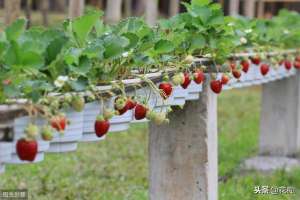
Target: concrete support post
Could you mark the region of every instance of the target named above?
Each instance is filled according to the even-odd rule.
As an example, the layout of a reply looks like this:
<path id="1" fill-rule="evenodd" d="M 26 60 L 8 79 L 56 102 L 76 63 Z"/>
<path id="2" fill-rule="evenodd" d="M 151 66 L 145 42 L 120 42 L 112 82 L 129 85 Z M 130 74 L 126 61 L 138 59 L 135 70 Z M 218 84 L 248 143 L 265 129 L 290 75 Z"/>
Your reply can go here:
<path id="1" fill-rule="evenodd" d="M 217 200 L 218 189 L 217 134 L 217 97 L 211 91 L 206 84 L 198 102 L 196 101 L 187 102 L 184 109 L 175 109 L 170 115 L 170 124 L 160 126 L 156 126 L 150 123 L 149 157 L 150 167 L 150 200 Z"/>
<path id="2" fill-rule="evenodd" d="M 263 85 L 262 96 L 261 118 L 260 123 L 259 154 L 261 155 L 249 159 L 244 162 L 244 168 L 247 170 L 253 170 L 253 169 L 265 172 L 273 171 L 279 169 L 290 170 L 295 167 L 300 167 L 300 162 L 296 159 L 292 157 L 296 156 L 300 150 L 300 79 L 300 75 L 298 72 L 296 75 L 282 80 L 268 83 Z"/>
<path id="3" fill-rule="evenodd" d="M 293 156 L 297 154 L 300 150 L 300 81 L 300 73 L 292 77 L 263 85 L 262 100 L 261 120 L 260 129 L 260 154 L 266 155 L 281 156 Z"/>

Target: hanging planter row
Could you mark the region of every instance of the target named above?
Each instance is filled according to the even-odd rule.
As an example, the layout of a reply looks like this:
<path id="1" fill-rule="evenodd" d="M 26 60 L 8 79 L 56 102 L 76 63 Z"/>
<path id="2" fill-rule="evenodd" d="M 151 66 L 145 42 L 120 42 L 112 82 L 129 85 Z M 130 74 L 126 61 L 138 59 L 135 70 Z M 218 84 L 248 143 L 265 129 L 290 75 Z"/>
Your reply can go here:
<path id="1" fill-rule="evenodd" d="M 69 122 L 65 128 L 64 133 L 57 131 L 51 134 L 51 141 L 48 141 L 47 135 L 37 138 L 37 149 L 35 154 L 31 161 L 27 161 L 34 155 L 23 155 L 25 159 L 18 155 L 17 141 L 21 138 L 28 128 L 28 124 L 34 122 L 36 126 L 40 129 L 48 122 L 41 118 L 34 118 L 34 121 L 28 116 L 19 117 L 14 119 L 13 127 L 14 135 L 12 142 L 0 142 L 0 153 L 1 172 L 4 172 L 4 163 L 17 164 L 23 164 L 33 162 L 40 162 L 44 159 L 45 153 L 56 153 L 71 152 L 76 150 L 78 142 L 97 142 L 105 139 L 107 132 L 116 132 L 125 131 L 130 127 L 130 123 L 136 123 L 149 121 L 148 117 L 145 116 L 137 120 L 135 116 L 135 111 L 136 105 L 131 109 L 127 109 L 124 113 L 114 116 L 108 120 L 109 124 L 109 128 L 104 132 L 100 136 L 96 134 L 95 123 L 98 115 L 103 115 L 106 109 L 110 108 L 115 109 L 116 101 L 120 96 L 113 96 L 103 102 L 93 101 L 85 104 L 81 111 L 77 112 L 70 108 L 64 111 Z M 185 85 L 183 81 L 180 86 L 171 86 L 172 90 L 167 98 L 163 96 L 159 93 L 155 93 L 150 86 L 137 89 L 126 94 L 126 96 L 137 97 L 143 97 L 147 99 L 147 109 L 159 113 L 167 113 L 170 106 L 184 106 L 186 101 L 199 99 L 205 77 L 203 76 L 200 82 L 196 83 L 198 79 L 191 80 Z M 268 82 L 282 79 L 296 74 L 296 69 L 287 67 L 283 64 L 276 68 L 272 68 L 263 76 L 258 65 L 249 63 L 249 68 L 245 73 L 244 70 L 239 78 L 231 77 L 227 83 L 222 83 L 225 90 L 228 89 L 246 87 L 254 85 L 263 84 Z M 224 73 L 216 73 L 216 80 L 222 80 Z M 24 154 L 34 154 L 34 147 L 29 147 L 29 152 L 24 152 Z M 127 80 L 132 84 L 140 84 L 140 80 Z M 98 89 L 106 90 L 110 87 L 104 86 Z M 162 82 L 156 84 L 158 88 Z M 167 120 L 164 116 L 163 120 Z"/>

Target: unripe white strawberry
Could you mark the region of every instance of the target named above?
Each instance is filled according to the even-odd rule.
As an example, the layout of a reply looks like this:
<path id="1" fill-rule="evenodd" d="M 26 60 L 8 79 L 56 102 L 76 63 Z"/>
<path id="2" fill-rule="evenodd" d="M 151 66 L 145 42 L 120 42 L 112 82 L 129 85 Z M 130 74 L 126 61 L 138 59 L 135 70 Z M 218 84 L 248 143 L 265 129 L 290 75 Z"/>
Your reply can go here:
<path id="1" fill-rule="evenodd" d="M 26 135 L 27 136 L 32 139 L 34 139 L 38 136 L 39 132 L 39 130 L 37 126 L 33 124 L 29 124 L 25 129 L 25 131 L 24 131 Z"/>
<path id="2" fill-rule="evenodd" d="M 115 113 L 115 112 L 109 109 L 104 109 L 103 114 L 104 118 L 107 120 L 111 119 L 113 117 Z"/>
<path id="3" fill-rule="evenodd" d="M 185 63 L 188 64 L 192 64 L 194 60 L 194 57 L 191 55 L 190 55 L 186 56 L 186 58 L 184 60 Z"/>
<path id="4" fill-rule="evenodd" d="M 154 118 L 154 122 L 158 125 L 160 125 L 166 122 L 166 113 L 163 112 L 159 112 L 158 114 L 157 112 Z"/>
<path id="5" fill-rule="evenodd" d="M 172 80 L 173 84 L 177 86 L 183 84 L 185 79 L 184 74 L 182 73 L 177 73 L 179 74 L 175 74 L 172 78 Z"/>

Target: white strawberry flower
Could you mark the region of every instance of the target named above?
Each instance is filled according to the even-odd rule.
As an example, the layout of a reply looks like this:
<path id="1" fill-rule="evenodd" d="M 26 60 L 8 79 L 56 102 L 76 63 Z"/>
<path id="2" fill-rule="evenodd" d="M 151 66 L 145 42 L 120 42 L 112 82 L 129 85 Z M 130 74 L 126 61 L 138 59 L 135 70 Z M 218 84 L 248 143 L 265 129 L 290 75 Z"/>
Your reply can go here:
<path id="1" fill-rule="evenodd" d="M 245 37 L 241 37 L 240 40 L 240 41 L 242 44 L 246 44 L 248 42 L 246 38 Z"/>
<path id="2" fill-rule="evenodd" d="M 288 33 L 289 35 L 290 31 L 286 29 L 282 32 L 287 35 Z"/>
<path id="3" fill-rule="evenodd" d="M 128 52 L 124 52 L 122 55 L 122 57 L 127 58 L 129 54 Z"/>
<path id="4" fill-rule="evenodd" d="M 252 32 L 254 31 L 251 29 L 246 29 L 245 32 L 247 34 L 251 33 Z"/>
<path id="5" fill-rule="evenodd" d="M 234 26 L 236 25 L 232 22 L 228 23 L 228 26 Z"/>
<path id="6" fill-rule="evenodd" d="M 69 77 L 67 76 L 60 76 L 54 81 L 54 85 L 59 88 L 63 87 L 65 83 L 69 80 Z"/>

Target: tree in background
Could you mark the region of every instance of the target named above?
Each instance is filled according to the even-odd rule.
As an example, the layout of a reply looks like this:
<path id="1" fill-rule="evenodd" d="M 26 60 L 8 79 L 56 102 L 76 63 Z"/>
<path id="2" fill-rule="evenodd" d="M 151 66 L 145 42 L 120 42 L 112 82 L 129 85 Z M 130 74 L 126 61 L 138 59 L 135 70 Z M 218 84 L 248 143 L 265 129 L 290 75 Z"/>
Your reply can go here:
<path id="1" fill-rule="evenodd" d="M 8 25 L 10 24 L 16 19 L 20 16 L 21 2 L 21 0 L 6 0 L 4 1 L 5 13 L 5 18 L 4 20 L 6 25 Z"/>
<path id="2" fill-rule="evenodd" d="M 115 23 L 119 21 L 122 17 L 122 0 L 109 0 L 107 1 L 106 10 L 106 21 L 109 23 Z"/>
<path id="3" fill-rule="evenodd" d="M 72 18 L 77 17 L 82 15 L 84 11 L 85 1 L 83 0 L 70 0 L 69 3 L 69 18 Z"/>
<path id="4" fill-rule="evenodd" d="M 173 16 L 179 13 L 180 7 L 180 0 L 170 0 L 169 7 L 169 15 L 172 16 Z"/>
<path id="5" fill-rule="evenodd" d="M 43 23 L 44 26 L 48 26 L 49 24 L 48 14 L 49 10 L 49 0 L 40 0 L 39 5 L 40 10 L 42 15 Z"/>
<path id="6" fill-rule="evenodd" d="M 158 0 L 147 0 L 146 3 L 146 20 L 148 24 L 152 26 L 155 25 L 156 22 L 158 17 Z"/>

